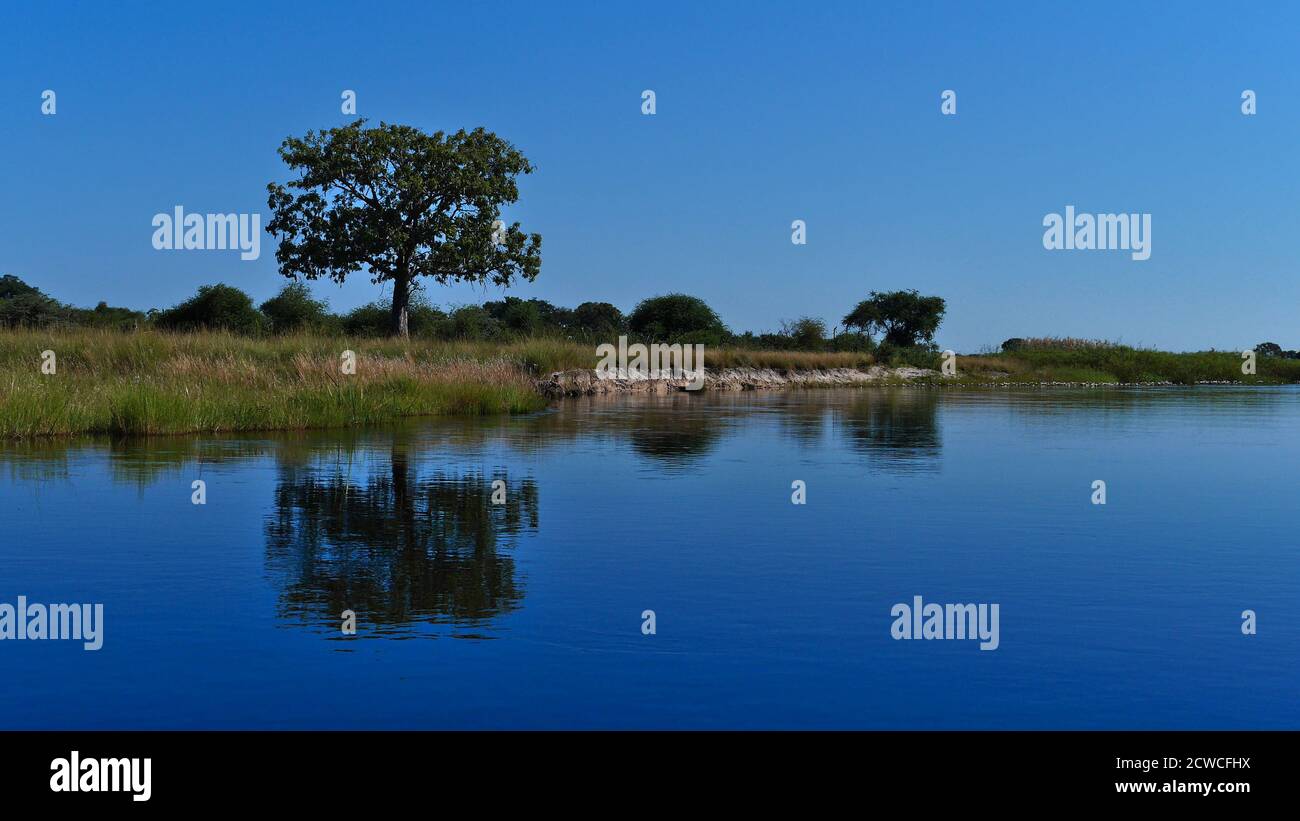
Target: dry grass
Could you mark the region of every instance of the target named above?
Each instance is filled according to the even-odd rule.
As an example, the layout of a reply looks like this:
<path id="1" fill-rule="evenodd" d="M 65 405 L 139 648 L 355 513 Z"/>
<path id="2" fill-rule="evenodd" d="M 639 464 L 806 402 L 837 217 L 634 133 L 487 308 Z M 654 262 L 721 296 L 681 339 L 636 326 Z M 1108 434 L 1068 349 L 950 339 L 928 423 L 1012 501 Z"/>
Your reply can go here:
<path id="1" fill-rule="evenodd" d="M 168 334 L 151 331 L 132 333 L 87 330 L 0 330 L 0 438 L 14 439 L 79 433 L 154 434 L 333 427 L 377 424 L 404 416 L 517 413 L 538 410 L 546 403 L 534 387 L 534 378 L 556 371 L 594 368 L 599 360 L 594 345 L 544 338 L 508 343 L 357 339 L 309 335 L 251 338 L 224 333 Z M 1300 382 L 1300 361 L 1261 357 L 1258 376 L 1242 377 L 1240 356 L 1231 352 L 1165 353 L 1088 340 L 1043 338 L 1027 340 L 1027 348 L 1003 354 L 958 357 L 959 382 L 1175 382 L 1188 384 L 1199 381 Z M 798 370 L 866 367 L 875 363 L 871 354 L 772 351 L 705 347 L 706 368 L 744 367 Z M 340 368 L 343 350 L 356 352 L 356 374 L 346 376 Z M 56 373 L 41 373 L 43 350 L 56 353 Z"/>
<path id="2" fill-rule="evenodd" d="M 737 348 L 706 348 L 704 360 L 707 368 L 728 368 L 739 367 L 768 368 L 780 370 L 822 370 L 834 368 L 864 368 L 874 364 L 874 358 L 866 353 L 749 350 Z"/>
<path id="3" fill-rule="evenodd" d="M 252 339 L 220 333 L 173 335 L 86 330 L 82 331 L 0 331 L 0 437 L 13 438 L 80 433 L 153 434 L 329 427 L 368 424 L 405 416 L 440 414 L 488 414 L 532 411 L 544 406 L 525 367 L 516 359 L 463 346 L 304 337 Z M 356 374 L 342 373 L 342 353 L 346 348 L 356 352 Z M 41 373 L 42 352 L 55 352 L 56 373 Z"/>

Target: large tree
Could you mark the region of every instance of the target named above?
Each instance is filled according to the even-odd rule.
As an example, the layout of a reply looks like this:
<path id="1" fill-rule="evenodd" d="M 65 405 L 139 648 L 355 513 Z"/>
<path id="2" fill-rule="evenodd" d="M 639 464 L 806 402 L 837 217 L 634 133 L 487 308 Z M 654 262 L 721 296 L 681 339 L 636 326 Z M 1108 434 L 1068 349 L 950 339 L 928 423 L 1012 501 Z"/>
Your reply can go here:
<path id="1" fill-rule="evenodd" d="M 921 296 L 914 289 L 905 291 L 883 292 L 872 291 L 867 299 L 859 303 L 842 321 L 846 327 L 855 327 L 870 335 L 877 332 L 883 333 L 885 341 L 898 346 L 912 346 L 922 342 L 931 342 L 941 322 L 946 309 L 945 300 L 937 296 Z"/>
<path id="2" fill-rule="evenodd" d="M 285 140 L 278 152 L 288 166 L 301 174 L 287 184 L 297 195 L 277 183 L 268 184 L 268 203 L 273 215 L 266 228 L 281 240 L 275 256 L 286 277 L 329 278 L 339 282 L 365 267 L 375 283 L 393 283 L 390 334 L 408 336 L 408 308 L 417 277 L 429 277 L 441 283 L 464 281 L 509 286 L 517 277 L 532 281 L 540 271 L 540 235 L 521 233 L 518 221 L 508 226 L 499 221 L 500 207 L 518 200 L 517 176 L 534 170 L 528 160 L 511 144 L 485 129 L 428 134 L 409 126 L 382 123 L 376 128 L 364 128 L 364 118 L 348 125 Z"/>

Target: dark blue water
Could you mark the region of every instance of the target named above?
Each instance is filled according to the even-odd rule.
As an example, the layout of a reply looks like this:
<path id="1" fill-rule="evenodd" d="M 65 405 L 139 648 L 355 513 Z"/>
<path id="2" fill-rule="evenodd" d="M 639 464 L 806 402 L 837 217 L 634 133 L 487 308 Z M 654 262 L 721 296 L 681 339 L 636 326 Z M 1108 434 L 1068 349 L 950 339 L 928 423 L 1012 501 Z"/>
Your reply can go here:
<path id="1" fill-rule="evenodd" d="M 1297 532 L 1300 394 L 1296 389 L 1195 389 L 988 391 L 866 390 L 570 401 L 533 418 L 423 422 L 380 431 L 114 442 L 101 440 L 0 447 L 0 601 L 104 603 L 104 648 L 90 653 L 75 641 L 0 641 L 0 728 L 1300 728 L 1300 536 Z M 986 652 L 971 640 L 893 640 L 891 607 L 919 595 L 927 602 L 1000 604 L 1000 647 Z M 1258 634 L 1243 636 L 1241 612 L 1255 610 Z M 807 504 L 791 504 L 792 481 L 806 481 Z M 206 481 L 207 504 L 191 504 L 193 480 Z M 1107 505 L 1091 504 L 1095 479 L 1107 482 Z M 356 612 L 357 635 L 343 635 L 341 612 Z M 642 634 L 642 611 L 655 610 L 656 634 Z M 506 503 L 492 502 L 493 480 L 505 481 Z"/>

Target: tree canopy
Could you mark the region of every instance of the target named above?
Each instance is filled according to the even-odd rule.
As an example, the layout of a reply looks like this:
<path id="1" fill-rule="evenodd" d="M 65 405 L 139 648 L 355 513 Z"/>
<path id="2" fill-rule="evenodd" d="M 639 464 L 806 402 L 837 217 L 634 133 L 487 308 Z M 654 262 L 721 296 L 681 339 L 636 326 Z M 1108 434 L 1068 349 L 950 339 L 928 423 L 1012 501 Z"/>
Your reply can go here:
<path id="1" fill-rule="evenodd" d="M 867 299 L 859 303 L 843 320 L 844 326 L 860 328 L 866 334 L 884 333 L 884 341 L 896 346 L 913 346 L 923 342 L 931 343 L 946 310 L 946 304 L 943 298 L 935 296 L 920 296 L 916 290 L 888 292 L 872 291 Z"/>
<path id="2" fill-rule="evenodd" d="M 130 309 L 111 306 L 101 300 L 94 309 L 80 308 L 60 302 L 14 275 L 6 274 L 0 278 L 0 327 L 45 327 L 55 325 L 79 325 L 83 326 L 127 329 L 136 327 L 147 319 L 144 313 Z"/>
<path id="3" fill-rule="evenodd" d="M 625 329 L 626 321 L 621 311 L 611 303 L 587 301 L 580 304 L 573 310 L 573 328 L 577 333 L 591 337 L 611 337 L 616 336 Z"/>
<path id="4" fill-rule="evenodd" d="M 720 344 L 729 334 L 727 329 L 715 311 L 699 298 L 683 294 L 676 293 L 649 298 L 640 302 L 628 316 L 628 325 L 633 334 L 641 339 L 665 343 L 699 343 L 715 345 Z"/>
<path id="5" fill-rule="evenodd" d="M 286 164 L 300 174 L 286 185 L 268 184 L 268 203 L 273 215 L 266 229 L 280 239 L 276 255 L 283 276 L 313 279 L 325 277 L 341 282 L 364 267 L 376 283 L 392 282 L 393 291 L 389 332 L 395 335 L 408 336 L 408 311 L 414 279 L 426 276 L 442 284 L 458 281 L 508 286 L 517 279 L 532 280 L 539 274 L 541 235 L 523 233 L 518 222 L 508 225 L 500 220 L 500 208 L 518 200 L 517 175 L 531 173 L 534 167 L 512 144 L 484 129 L 428 134 L 409 126 L 383 123 L 370 129 L 361 118 L 349 125 L 286 139 L 278 152 Z"/>

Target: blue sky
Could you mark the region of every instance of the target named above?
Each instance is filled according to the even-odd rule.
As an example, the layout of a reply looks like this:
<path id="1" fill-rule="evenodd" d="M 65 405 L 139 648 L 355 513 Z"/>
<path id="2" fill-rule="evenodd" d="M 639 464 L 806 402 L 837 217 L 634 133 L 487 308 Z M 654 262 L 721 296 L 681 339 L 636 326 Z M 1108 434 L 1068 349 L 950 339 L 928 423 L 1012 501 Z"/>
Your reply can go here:
<path id="1" fill-rule="evenodd" d="M 66 302 L 146 307 L 174 305 L 202 284 L 223 281 L 265 300 L 282 286 L 268 234 L 259 260 L 240 261 L 237 251 L 154 251 L 151 218 L 178 205 L 199 212 L 267 212 L 265 185 L 289 177 L 275 151 L 284 137 L 344 123 L 339 94 L 355 89 L 360 116 L 435 130 L 485 126 L 515 143 L 537 165 L 509 216 L 544 236 L 542 275 L 510 293 L 571 305 L 591 298 L 630 308 L 642 297 L 676 290 L 702 296 L 736 329 L 769 330 L 800 314 L 836 321 L 870 290 L 914 288 L 949 300 L 938 343 L 965 352 L 1027 334 L 1098 337 L 1179 350 L 1249 346 L 1266 339 L 1300 349 L 1296 232 L 1300 126 L 1300 7 L 1285 4 L 1089 3 L 1066 9 L 1055 4 L 789 3 L 513 3 L 38 4 L 0 9 L 0 273 L 14 273 Z M 1151 213 L 1153 255 L 1140 263 L 1121 251 L 1046 251 L 1042 218 L 1068 205 L 1082 211 Z M 313 284 L 338 310 L 388 293 L 360 275 L 347 285 Z M 499 289 L 430 287 L 435 302 L 457 304 L 501 297 Z M 957 116 L 939 113 L 944 88 L 958 92 Z M 1258 93 L 1258 115 L 1241 115 L 1242 89 Z M 807 221 L 807 245 L 789 242 L 793 219 Z M 657 114 L 641 115 L 641 90 L 656 90 Z M 58 93 L 55 116 L 40 114 L 44 89 Z"/>

